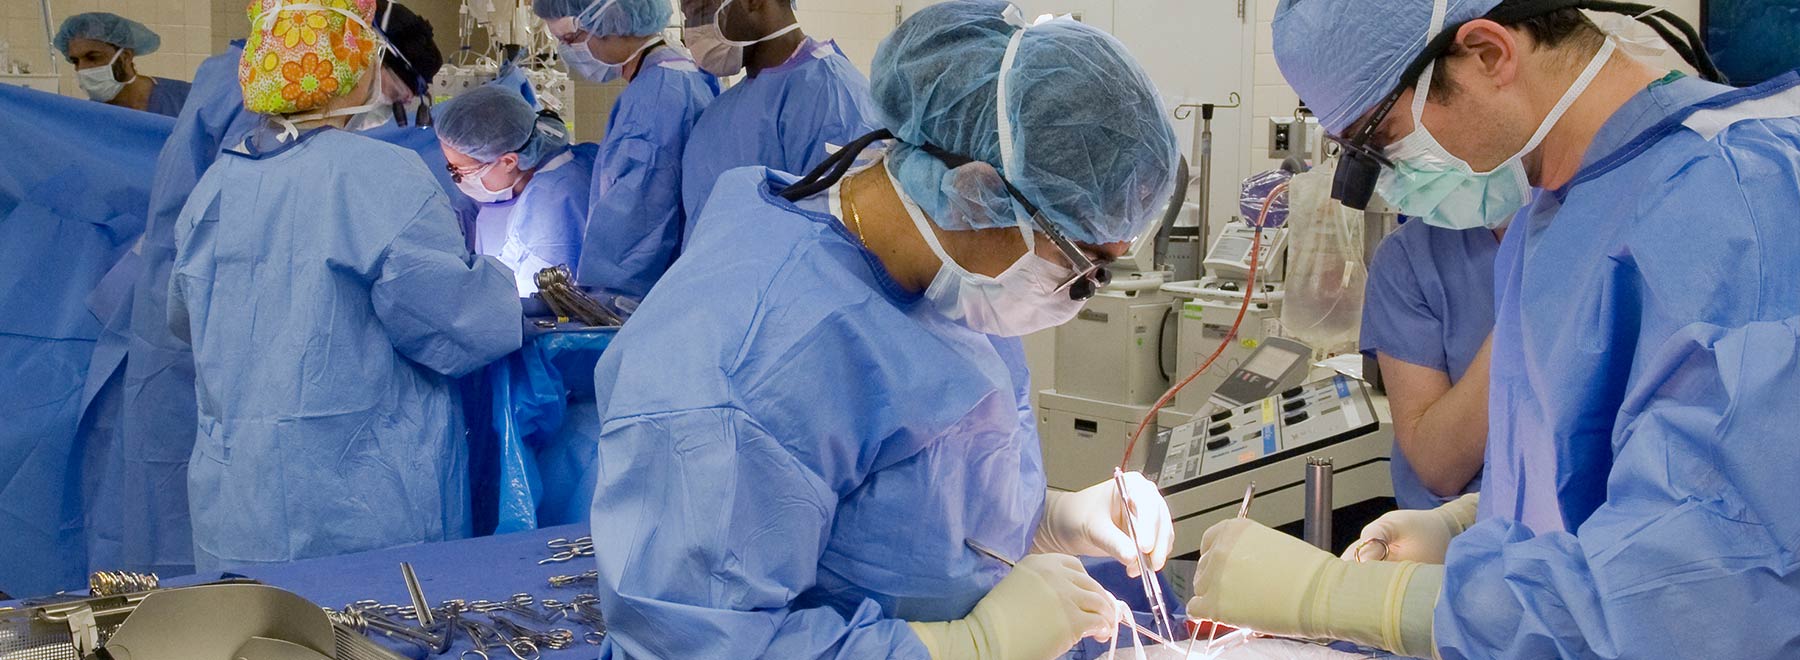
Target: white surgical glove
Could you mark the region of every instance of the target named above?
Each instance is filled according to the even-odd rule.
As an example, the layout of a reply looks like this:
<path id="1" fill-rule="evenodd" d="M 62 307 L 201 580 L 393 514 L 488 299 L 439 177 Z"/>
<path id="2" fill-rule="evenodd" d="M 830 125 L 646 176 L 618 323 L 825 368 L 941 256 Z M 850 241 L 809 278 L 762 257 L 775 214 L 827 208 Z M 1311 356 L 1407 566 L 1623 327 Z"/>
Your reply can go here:
<path id="1" fill-rule="evenodd" d="M 1451 541 L 1475 522 L 1479 494 L 1469 494 L 1431 510 L 1400 510 L 1389 512 L 1363 528 L 1358 541 L 1345 550 L 1342 559 L 1356 561 L 1410 561 L 1443 565 Z"/>
<path id="2" fill-rule="evenodd" d="M 1444 567 L 1410 562 L 1355 563 L 1339 559 L 1298 539 L 1247 519 L 1230 519 L 1211 527 L 1202 538 L 1202 555 L 1194 580 L 1195 596 L 1188 604 L 1189 616 L 1277 635 L 1347 640 L 1413 657 L 1434 658 L 1433 613 L 1444 577 Z"/>
<path id="3" fill-rule="evenodd" d="M 1047 495 L 1043 519 L 1033 539 L 1033 551 L 1113 558 L 1126 565 L 1128 575 L 1138 577 L 1140 555 L 1150 555 L 1151 571 L 1160 570 L 1171 550 L 1173 537 L 1172 520 L 1167 504 L 1154 484 L 1137 471 L 1124 474 L 1125 491 L 1134 506 L 1129 514 L 1112 479 L 1074 493 L 1052 491 Z M 1136 528 L 1139 542 L 1133 543 L 1127 527 L 1127 514 Z"/>
<path id="4" fill-rule="evenodd" d="M 1068 555 L 1032 554 L 1021 560 L 973 609 L 965 619 L 945 622 L 909 622 L 909 626 L 926 646 L 933 660 L 1050 660 L 1065 653 L 1084 637 L 1091 636 L 1102 642 L 1110 640 L 1119 624 L 1114 598 L 1087 574 L 1078 559 Z"/>

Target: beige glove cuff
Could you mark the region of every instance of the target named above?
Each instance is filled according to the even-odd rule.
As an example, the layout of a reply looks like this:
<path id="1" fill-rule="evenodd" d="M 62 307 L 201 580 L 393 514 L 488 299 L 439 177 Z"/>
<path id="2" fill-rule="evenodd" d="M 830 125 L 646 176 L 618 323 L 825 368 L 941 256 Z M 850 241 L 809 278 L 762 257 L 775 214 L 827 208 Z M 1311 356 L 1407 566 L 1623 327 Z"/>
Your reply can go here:
<path id="1" fill-rule="evenodd" d="M 1471 493 L 1438 507 L 1436 510 L 1445 520 L 1452 530 L 1452 536 L 1459 534 L 1474 524 L 1477 514 L 1479 497 L 1479 493 Z"/>
<path id="2" fill-rule="evenodd" d="M 1055 537 L 1054 530 L 1055 526 L 1052 522 L 1055 518 L 1064 498 L 1069 497 L 1071 493 L 1050 489 L 1046 494 L 1043 514 L 1038 527 L 1034 533 L 1029 553 L 1034 554 L 1077 554 L 1064 546 L 1068 545 Z"/>
<path id="3" fill-rule="evenodd" d="M 1309 619 L 1303 624 L 1309 637 L 1344 639 L 1414 657 L 1435 658 L 1436 652 L 1433 637 L 1433 618 L 1444 575 L 1443 566 L 1408 562 L 1383 562 L 1357 563 L 1333 561 L 1324 569 L 1327 574 L 1317 584 L 1321 591 L 1309 599 Z"/>
<path id="4" fill-rule="evenodd" d="M 934 660 L 961 660 L 977 657 L 975 637 L 971 632 L 970 628 L 963 620 L 943 622 L 908 622 L 908 625 L 926 648 L 930 657 Z"/>

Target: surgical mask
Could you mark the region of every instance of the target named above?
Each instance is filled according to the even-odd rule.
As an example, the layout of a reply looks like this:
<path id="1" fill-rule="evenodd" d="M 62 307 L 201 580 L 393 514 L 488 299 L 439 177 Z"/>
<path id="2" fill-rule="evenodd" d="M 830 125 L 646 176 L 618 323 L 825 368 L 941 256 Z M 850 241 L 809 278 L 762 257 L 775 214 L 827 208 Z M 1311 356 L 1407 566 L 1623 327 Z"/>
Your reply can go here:
<path id="1" fill-rule="evenodd" d="M 593 56 L 585 44 L 577 46 L 559 42 L 558 47 L 559 53 L 570 71 L 585 79 L 598 83 L 610 82 L 618 77 L 618 72 L 616 68 L 608 67 Z"/>
<path id="2" fill-rule="evenodd" d="M 564 58 L 571 68 L 590 81 L 604 84 L 618 79 L 622 76 L 625 65 L 637 58 L 644 53 L 661 44 L 663 40 L 652 38 L 621 62 L 613 63 L 604 61 L 593 55 L 585 43 L 581 46 L 559 45 Z"/>
<path id="3" fill-rule="evenodd" d="M 1377 191 L 1404 214 L 1420 219 L 1430 225 L 1455 230 L 1502 227 L 1531 200 L 1531 188 L 1523 159 L 1537 148 L 1559 120 L 1592 83 L 1616 48 L 1610 38 L 1554 107 L 1522 149 L 1494 169 L 1484 173 L 1476 173 L 1468 163 L 1450 153 L 1430 134 L 1422 119 L 1435 63 L 1424 70 L 1411 105 L 1415 128 L 1410 135 L 1385 150 L 1394 167 L 1384 171 L 1377 183 Z"/>
<path id="4" fill-rule="evenodd" d="M 346 131 L 359 132 L 371 130 L 385 126 L 393 120 L 393 101 L 388 98 L 379 76 L 387 75 L 378 62 L 375 72 L 377 79 L 373 82 L 374 88 L 369 102 L 346 110 L 355 112 L 346 123 Z"/>
<path id="5" fill-rule="evenodd" d="M 683 28 L 683 41 L 690 50 L 697 64 L 705 71 L 719 77 L 725 77 L 735 75 L 743 71 L 743 49 L 729 45 L 720 32 L 718 25 L 714 25 Z"/>
<path id="6" fill-rule="evenodd" d="M 923 295 L 939 314 L 976 332 L 1003 337 L 1018 337 L 1061 325 L 1073 319 L 1084 306 L 1084 301 L 1074 300 L 1059 287 L 1074 275 L 1073 269 L 1043 258 L 1035 252 L 1035 237 L 1028 220 L 1021 217 L 1019 227 L 1027 252 L 996 278 L 967 271 L 942 248 L 929 220 L 889 172 L 889 178 L 915 226 L 942 264 Z"/>
<path id="7" fill-rule="evenodd" d="M 76 74 L 77 82 L 91 100 L 105 103 L 115 99 L 125 86 L 137 79 L 135 75 L 128 81 L 117 81 L 112 68 L 122 55 L 124 49 L 117 49 L 114 55 L 106 65 L 78 70 Z"/>
<path id="8" fill-rule="evenodd" d="M 462 176 L 460 181 L 456 182 L 457 187 L 466 195 L 478 203 L 487 204 L 496 204 L 510 201 L 514 196 L 513 185 L 508 185 L 499 190 L 490 190 L 482 178 L 497 165 L 499 161 L 495 161 L 484 166 L 473 173 Z"/>
<path id="9" fill-rule="evenodd" d="M 716 9 L 712 24 L 685 29 L 683 33 L 684 40 L 694 55 L 697 63 L 706 71 L 720 77 L 735 75 L 743 71 L 744 49 L 753 45 L 775 39 L 801 28 L 797 22 L 758 38 L 745 41 L 730 40 L 722 35 L 722 19 L 724 11 L 734 0 L 726 0 Z"/>

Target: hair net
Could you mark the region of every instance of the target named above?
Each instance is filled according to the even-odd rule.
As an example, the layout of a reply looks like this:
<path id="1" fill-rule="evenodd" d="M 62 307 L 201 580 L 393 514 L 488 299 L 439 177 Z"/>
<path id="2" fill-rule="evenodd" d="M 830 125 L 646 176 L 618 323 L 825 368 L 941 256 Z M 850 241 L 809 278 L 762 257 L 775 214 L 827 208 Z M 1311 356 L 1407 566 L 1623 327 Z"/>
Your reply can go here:
<path id="1" fill-rule="evenodd" d="M 568 144 L 568 135 L 555 116 L 540 116 L 515 88 L 488 84 L 477 87 L 438 106 L 433 113 L 435 128 L 441 143 L 482 163 L 493 162 L 508 153 L 518 153 L 520 170 L 532 170 Z"/>
<path id="2" fill-rule="evenodd" d="M 102 12 L 92 12 L 73 15 L 64 20 L 53 41 L 57 50 L 67 55 L 70 40 L 76 38 L 90 39 L 107 43 L 119 48 L 130 50 L 140 56 L 155 52 L 160 47 L 160 37 L 143 24 L 112 13 Z"/>
<path id="3" fill-rule="evenodd" d="M 1121 43 L 1100 30 L 1071 20 L 1055 20 L 1024 29 L 1011 4 L 995 0 L 975 0 L 931 5 L 908 19 L 879 47 L 872 68 L 872 95 L 883 122 L 901 141 L 890 150 L 890 165 L 903 188 L 940 227 L 951 231 L 1015 226 L 1017 208 L 999 181 L 1001 174 L 1072 240 L 1099 244 L 1130 240 L 1146 228 L 1173 192 L 1178 146 L 1155 87 Z M 997 81 L 1011 36 L 1026 29 L 1007 80 L 1015 171 L 1004 171 L 996 114 Z M 978 161 L 952 170 L 917 147 L 925 143 Z"/>
<path id="4" fill-rule="evenodd" d="M 648 36 L 657 34 L 668 25 L 673 9 L 669 0 L 534 0 L 533 6 L 536 14 L 546 20 L 573 16 L 578 27 L 596 36 Z"/>
<path id="5" fill-rule="evenodd" d="M 1273 20 L 1274 52 L 1280 70 L 1302 100 L 1319 118 L 1326 131 L 1339 136 L 1353 123 L 1394 90 L 1412 82 L 1399 80 L 1407 66 L 1425 49 L 1434 9 L 1434 0 L 1281 0 Z M 1444 26 L 1452 26 L 1477 18 L 1500 4 L 1502 0 L 1448 0 Z"/>

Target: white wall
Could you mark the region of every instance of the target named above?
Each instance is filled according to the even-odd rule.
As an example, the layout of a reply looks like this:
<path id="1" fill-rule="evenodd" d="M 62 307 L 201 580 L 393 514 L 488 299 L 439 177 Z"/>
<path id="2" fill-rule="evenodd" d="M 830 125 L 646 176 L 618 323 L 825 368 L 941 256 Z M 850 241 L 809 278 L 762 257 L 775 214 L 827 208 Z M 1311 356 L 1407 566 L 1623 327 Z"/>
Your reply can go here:
<path id="1" fill-rule="evenodd" d="M 143 23 L 160 36 L 162 43 L 158 51 L 137 60 L 139 73 L 188 81 L 201 61 L 212 52 L 212 33 L 213 8 L 208 0 L 50 0 L 52 11 L 50 29 L 53 33 L 67 16 L 92 11 L 112 12 Z M 52 56 L 49 36 L 45 34 L 40 2 L 36 0 L 0 0 L 0 38 L 10 43 L 10 56 L 27 64 L 33 73 L 49 73 Z M 81 95 L 73 80 L 73 67 L 63 60 L 60 65 L 62 94 Z"/>

